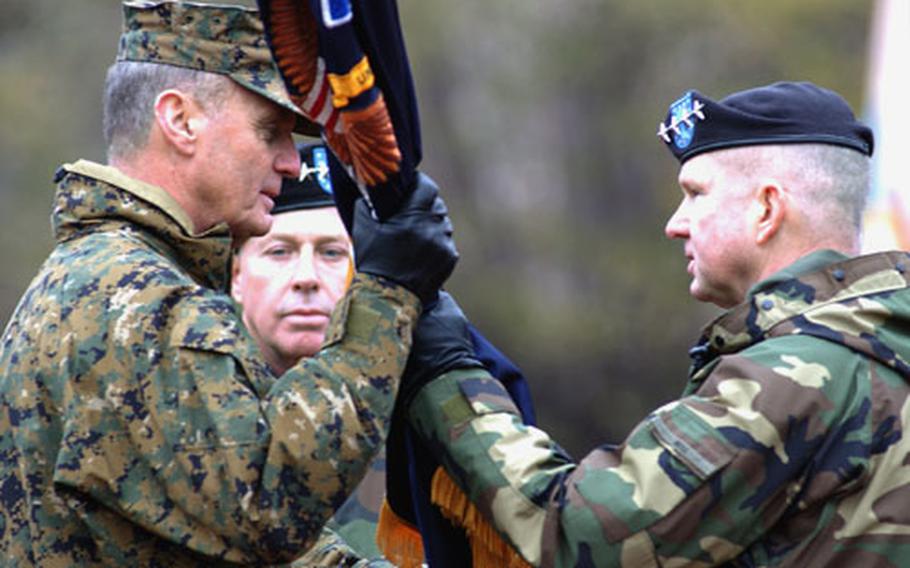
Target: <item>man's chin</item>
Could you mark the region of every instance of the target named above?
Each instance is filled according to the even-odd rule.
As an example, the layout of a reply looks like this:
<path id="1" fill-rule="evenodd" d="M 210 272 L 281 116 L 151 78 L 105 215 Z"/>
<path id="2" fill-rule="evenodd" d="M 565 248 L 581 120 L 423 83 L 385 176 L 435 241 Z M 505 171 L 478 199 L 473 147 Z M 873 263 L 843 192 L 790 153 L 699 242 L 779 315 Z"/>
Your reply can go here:
<path id="1" fill-rule="evenodd" d="M 713 303 L 714 300 L 710 294 L 700 286 L 697 280 L 693 280 L 689 288 L 689 293 L 695 300 L 706 303 Z"/>
<path id="2" fill-rule="evenodd" d="M 295 356 L 300 359 L 309 358 L 315 356 L 319 351 L 322 344 L 308 345 L 302 348 L 295 352 Z"/>
<path id="3" fill-rule="evenodd" d="M 722 309 L 728 309 L 737 305 L 741 300 L 732 297 L 728 294 L 724 294 L 720 291 L 716 290 L 712 291 L 699 286 L 697 282 L 693 281 L 689 290 L 691 296 L 698 301 L 705 303 L 710 303 Z"/>
<path id="4" fill-rule="evenodd" d="M 253 219 L 245 219 L 229 225 L 233 239 L 242 240 L 254 237 L 259 237 L 268 233 L 273 223 L 273 216 L 269 213 L 264 213 Z"/>
<path id="5" fill-rule="evenodd" d="M 310 332 L 299 334 L 294 338 L 292 347 L 288 350 L 298 357 L 310 357 L 314 355 L 320 350 L 324 337 L 324 331 L 318 332 Z"/>

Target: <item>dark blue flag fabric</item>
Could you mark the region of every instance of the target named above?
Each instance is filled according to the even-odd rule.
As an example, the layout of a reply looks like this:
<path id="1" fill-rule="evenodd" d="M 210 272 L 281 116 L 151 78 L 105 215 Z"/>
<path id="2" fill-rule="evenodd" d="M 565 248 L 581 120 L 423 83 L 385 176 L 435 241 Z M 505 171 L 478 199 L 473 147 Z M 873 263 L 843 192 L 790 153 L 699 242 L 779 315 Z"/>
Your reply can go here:
<path id="1" fill-rule="evenodd" d="M 413 191 L 422 154 L 417 101 L 395 0 L 257 0 L 267 39 L 292 100 L 318 129 L 330 152 L 328 161 L 335 202 L 350 233 L 355 200 L 361 197 L 368 200 L 380 220 L 397 211 L 403 198 Z M 385 555 L 402 567 L 421 565 L 425 560 L 430 567 L 467 567 L 480 564 L 499 565 L 498 560 L 478 563 L 476 545 L 465 531 L 443 515 L 430 499 L 434 489 L 441 486 L 456 501 L 468 504 L 466 498 L 405 423 L 403 410 L 396 406 L 386 447 L 387 493 L 376 538 Z M 472 327 L 472 338 L 478 359 L 504 384 L 529 425 L 535 421 L 528 389 L 521 372 Z M 504 542 L 498 542 L 500 550 L 519 558 Z"/>

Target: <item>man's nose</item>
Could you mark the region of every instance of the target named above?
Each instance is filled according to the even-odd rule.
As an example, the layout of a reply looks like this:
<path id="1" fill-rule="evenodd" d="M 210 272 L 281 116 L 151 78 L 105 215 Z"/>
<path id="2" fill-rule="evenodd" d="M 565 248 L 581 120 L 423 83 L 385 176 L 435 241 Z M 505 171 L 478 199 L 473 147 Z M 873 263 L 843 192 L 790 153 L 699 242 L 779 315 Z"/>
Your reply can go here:
<path id="1" fill-rule="evenodd" d="M 318 288 L 319 284 L 319 280 L 317 271 L 314 260 L 314 254 L 312 250 L 307 247 L 300 253 L 297 264 L 295 267 L 293 275 L 293 284 L 296 289 L 307 290 Z"/>
<path id="2" fill-rule="evenodd" d="M 682 202 L 668 220 L 665 226 L 665 235 L 670 239 L 684 239 L 688 238 L 688 221 L 683 212 L 683 206 Z"/>
<path id="3" fill-rule="evenodd" d="M 297 178 L 300 174 L 301 160 L 292 137 L 288 136 L 287 139 L 282 142 L 274 163 L 274 169 L 284 177 L 288 177 Z"/>

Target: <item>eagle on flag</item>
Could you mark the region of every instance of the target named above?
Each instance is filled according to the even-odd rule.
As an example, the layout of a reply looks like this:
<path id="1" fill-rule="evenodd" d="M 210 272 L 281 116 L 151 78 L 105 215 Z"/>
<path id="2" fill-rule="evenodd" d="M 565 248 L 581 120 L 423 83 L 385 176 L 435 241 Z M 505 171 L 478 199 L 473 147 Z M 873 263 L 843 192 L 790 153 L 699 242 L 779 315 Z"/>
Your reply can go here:
<path id="1" fill-rule="evenodd" d="M 320 130 L 327 145 L 356 186 L 356 193 L 366 198 L 381 219 L 396 211 L 403 197 L 410 193 L 416 182 L 416 170 L 421 158 L 420 133 L 416 98 L 395 2 L 386 0 L 258 0 L 268 42 L 292 100 Z M 345 218 L 349 202 L 340 203 Z M 350 200 L 357 196 L 341 196 Z"/>

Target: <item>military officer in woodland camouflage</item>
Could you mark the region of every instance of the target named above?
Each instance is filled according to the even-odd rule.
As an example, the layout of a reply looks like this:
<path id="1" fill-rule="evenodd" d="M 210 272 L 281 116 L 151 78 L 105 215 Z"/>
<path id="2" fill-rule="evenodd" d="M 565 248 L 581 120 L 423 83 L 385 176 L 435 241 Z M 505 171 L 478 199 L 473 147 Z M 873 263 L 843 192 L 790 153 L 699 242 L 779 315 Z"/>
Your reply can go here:
<path id="1" fill-rule="evenodd" d="M 503 389 L 472 364 L 470 351 L 456 335 L 423 341 L 419 323 L 414 345 L 435 342 L 449 352 L 460 344 L 467 364 L 428 383 L 415 397 L 408 410 L 410 419 L 446 465 L 450 475 L 469 496 L 473 506 L 448 499 L 443 478 L 434 479 L 434 500 L 457 522 L 478 535 L 482 525 L 471 515 L 479 511 L 522 558 L 511 565 L 556 566 L 717 566 L 910 566 L 910 436 L 903 434 L 910 422 L 910 256 L 903 251 L 859 255 L 860 220 L 869 187 L 873 136 L 839 95 L 808 83 L 777 83 L 732 94 L 718 102 L 692 90 L 672 104 L 657 133 L 679 161 L 682 201 L 666 225 L 667 237 L 682 240 L 694 298 L 728 309 L 707 327 L 691 352 L 693 363 L 682 397 L 652 412 L 620 445 L 601 445 L 576 464 L 542 431 L 523 425 Z M 450 330 L 463 318 L 452 308 Z"/>
<path id="2" fill-rule="evenodd" d="M 384 439 L 418 315 L 454 267 L 457 256 L 446 211 L 432 182 L 423 176 L 400 212 L 379 224 L 362 202 L 356 206 L 353 240 L 358 272 L 331 318 L 322 350 L 275 377 L 261 357 L 226 291 L 232 239 L 266 233 L 283 176 L 297 175 L 301 164 L 291 135 L 301 115 L 290 101 L 267 49 L 257 11 L 236 7 L 168 2 L 127 4 L 117 60 L 108 72 L 104 111 L 109 165 L 80 160 L 59 169 L 52 221 L 57 244 L 21 300 L 0 342 L 0 552 L 3 566 L 176 566 L 262 565 L 294 560 L 315 540 L 326 520 L 355 488 Z"/>

